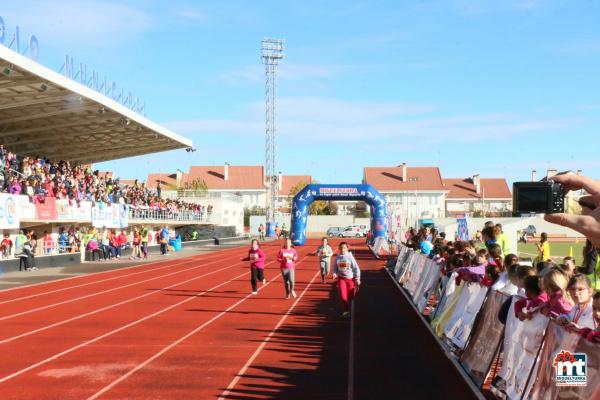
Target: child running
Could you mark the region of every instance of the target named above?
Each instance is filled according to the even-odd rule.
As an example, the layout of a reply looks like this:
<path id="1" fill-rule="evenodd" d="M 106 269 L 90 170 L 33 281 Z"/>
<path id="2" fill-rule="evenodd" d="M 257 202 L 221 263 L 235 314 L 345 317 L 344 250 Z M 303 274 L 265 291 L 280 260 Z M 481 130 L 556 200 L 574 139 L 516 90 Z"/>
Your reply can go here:
<path id="1" fill-rule="evenodd" d="M 284 240 L 284 244 L 278 254 L 277 259 L 280 263 L 280 266 L 285 288 L 285 298 L 289 299 L 290 295 L 296 299 L 296 294 L 294 290 L 294 278 L 295 262 L 297 261 L 298 257 L 296 250 L 292 246 L 291 239 L 288 238 Z"/>
<path id="2" fill-rule="evenodd" d="M 342 315 L 343 318 L 350 318 L 350 301 L 354 300 L 357 286 L 360 286 L 360 269 L 353 255 L 349 250 L 346 241 L 339 244 L 339 253 L 335 260 L 333 278 L 338 280 L 338 289 L 341 300 L 343 304 L 344 311 Z"/>
<path id="3" fill-rule="evenodd" d="M 244 261 L 250 261 L 251 273 L 251 278 L 252 294 L 255 295 L 257 294 L 257 281 L 262 281 L 263 285 L 267 282 L 264 276 L 264 270 L 266 258 L 265 252 L 260 248 L 259 242 L 256 238 L 251 241 L 251 246 L 248 253 L 248 257 L 241 260 Z"/>
<path id="4" fill-rule="evenodd" d="M 321 244 L 317 249 L 316 254 L 319 258 L 321 278 L 322 278 L 322 283 L 326 283 L 326 279 L 330 272 L 330 260 L 333 253 L 332 249 L 328 244 L 328 239 L 324 237 L 321 242 Z"/>

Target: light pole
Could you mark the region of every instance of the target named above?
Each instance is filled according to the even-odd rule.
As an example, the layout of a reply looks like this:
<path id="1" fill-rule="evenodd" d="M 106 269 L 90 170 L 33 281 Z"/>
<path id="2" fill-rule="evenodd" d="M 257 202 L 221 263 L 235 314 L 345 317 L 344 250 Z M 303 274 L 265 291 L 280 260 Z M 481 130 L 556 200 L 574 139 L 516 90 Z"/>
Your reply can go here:
<path id="1" fill-rule="evenodd" d="M 284 39 L 264 38 L 262 41 L 261 53 L 263 61 L 265 65 L 265 77 L 266 111 L 265 115 L 266 127 L 266 150 L 265 175 L 268 179 L 267 183 L 266 214 L 266 233 L 269 238 L 275 236 L 275 214 L 278 186 L 276 171 L 276 90 L 276 74 L 277 66 L 283 58 L 284 43 Z"/>

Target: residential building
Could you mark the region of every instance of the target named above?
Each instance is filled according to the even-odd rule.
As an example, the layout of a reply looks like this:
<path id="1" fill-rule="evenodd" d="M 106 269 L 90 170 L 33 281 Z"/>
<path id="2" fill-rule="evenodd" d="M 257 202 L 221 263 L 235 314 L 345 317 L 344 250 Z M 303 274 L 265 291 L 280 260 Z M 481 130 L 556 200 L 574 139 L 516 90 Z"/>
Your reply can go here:
<path id="1" fill-rule="evenodd" d="M 454 178 L 443 179 L 444 184 L 448 192 L 446 196 L 446 216 L 450 217 L 455 215 L 468 213 L 470 215 L 497 217 L 506 217 L 511 216 L 512 210 L 512 195 L 505 178 L 482 178 L 477 174 L 472 177 L 464 179 L 452 179 Z"/>
<path id="2" fill-rule="evenodd" d="M 394 214 L 404 226 L 412 226 L 417 224 L 419 219 L 440 218 L 445 217 L 445 201 L 448 191 L 444 186 L 439 168 L 435 167 L 409 167 L 404 163 L 396 167 L 364 167 L 363 172 L 363 183 L 372 185 L 385 196 L 388 203 L 388 211 Z"/>

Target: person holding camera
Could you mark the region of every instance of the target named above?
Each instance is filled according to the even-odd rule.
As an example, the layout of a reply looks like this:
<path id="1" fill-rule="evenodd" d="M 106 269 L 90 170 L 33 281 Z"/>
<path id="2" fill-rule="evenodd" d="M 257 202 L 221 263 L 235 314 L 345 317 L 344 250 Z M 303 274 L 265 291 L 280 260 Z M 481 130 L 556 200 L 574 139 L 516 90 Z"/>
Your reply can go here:
<path id="1" fill-rule="evenodd" d="M 588 242 L 588 252 L 595 252 L 597 256 L 589 258 L 583 270 L 578 271 L 587 274 L 596 290 L 600 289 L 600 264 L 596 249 L 600 248 L 600 182 L 584 176 L 569 173 L 552 177 L 551 180 L 560 184 L 565 192 L 574 191 L 583 189 L 589 194 L 579 199 L 579 203 L 582 207 L 582 211 L 581 215 L 577 215 L 564 213 L 546 214 L 544 218 L 546 221 L 570 228 L 584 235 Z"/>

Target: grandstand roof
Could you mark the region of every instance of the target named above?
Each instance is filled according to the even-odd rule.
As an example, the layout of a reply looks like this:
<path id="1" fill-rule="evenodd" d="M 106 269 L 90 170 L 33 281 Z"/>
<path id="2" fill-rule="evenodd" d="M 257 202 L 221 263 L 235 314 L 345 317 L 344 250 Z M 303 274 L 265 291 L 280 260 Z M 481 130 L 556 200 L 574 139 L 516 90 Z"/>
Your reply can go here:
<path id="1" fill-rule="evenodd" d="M 403 179 L 403 166 L 396 167 L 365 167 L 363 171 L 364 182 L 371 185 L 381 191 L 409 191 L 420 190 L 443 191 L 447 190 L 443 184 L 439 168 L 435 167 L 406 167 L 406 180 Z"/>
<path id="2" fill-rule="evenodd" d="M 191 147 L 192 142 L 151 121 L 108 97 L 45 67 L 5 47 L 0 45 L 0 141 L 10 151 L 23 156 L 41 156 L 56 160 L 67 160 L 79 163 L 91 163 L 181 148 Z"/>
<path id="3" fill-rule="evenodd" d="M 445 185 L 449 192 L 446 197 L 449 199 L 478 199 L 482 198 L 491 199 L 501 199 L 512 200 L 512 195 L 505 179 L 501 178 L 480 178 L 481 193 L 477 193 L 475 185 L 472 178 L 462 179 L 452 179 L 443 179 Z"/>

